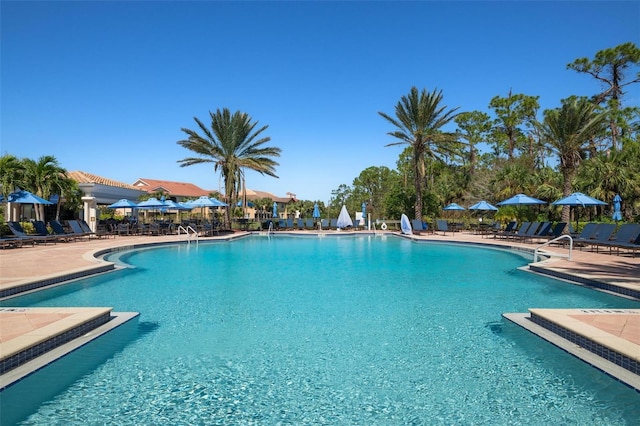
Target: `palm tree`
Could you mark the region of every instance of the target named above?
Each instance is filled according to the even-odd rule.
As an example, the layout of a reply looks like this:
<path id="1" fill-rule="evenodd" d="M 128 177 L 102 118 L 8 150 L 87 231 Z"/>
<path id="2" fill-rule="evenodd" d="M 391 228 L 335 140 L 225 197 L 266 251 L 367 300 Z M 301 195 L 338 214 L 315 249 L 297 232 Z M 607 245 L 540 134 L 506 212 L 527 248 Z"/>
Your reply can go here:
<path id="1" fill-rule="evenodd" d="M 41 157 L 36 161 L 32 159 L 23 159 L 23 163 L 25 168 L 25 183 L 26 189 L 34 193 L 40 197 L 47 199 L 51 196 L 53 191 L 57 190 L 59 181 L 65 178 L 66 174 L 66 170 L 60 166 L 57 159 L 49 154 Z M 43 205 L 35 205 L 36 220 L 44 220 L 44 209 Z"/>
<path id="2" fill-rule="evenodd" d="M 17 157 L 7 154 L 0 157 L 0 184 L 3 197 L 7 199 L 8 195 L 15 190 L 16 187 L 21 187 L 24 175 L 24 164 Z"/>
<path id="3" fill-rule="evenodd" d="M 535 123 L 540 131 L 541 140 L 558 156 L 560 162 L 559 167 L 563 180 L 563 196 L 570 195 L 573 191 L 572 185 L 583 157 L 583 153 L 591 139 L 602 133 L 607 117 L 606 113 L 599 113 L 595 111 L 596 106 L 584 98 L 575 98 L 568 100 L 564 100 L 561 108 L 545 111 L 543 123 Z M 562 215 L 562 221 L 569 222 L 570 216 L 569 206 L 563 206 Z"/>
<path id="4" fill-rule="evenodd" d="M 210 112 L 211 123 L 209 129 L 202 121 L 194 117 L 202 135 L 196 131 L 184 128 L 180 129 L 188 135 L 188 139 L 177 141 L 178 144 L 196 153 L 198 157 L 189 157 L 178 161 L 182 167 L 205 163 L 214 163 L 214 172 L 220 171 L 224 184 L 226 201 L 232 206 L 236 204 L 238 188 L 242 181 L 244 169 L 248 169 L 277 178 L 275 167 L 280 165 L 270 157 L 280 157 L 281 149 L 276 147 L 262 146 L 270 141 L 270 137 L 260 137 L 261 133 L 269 127 L 267 125 L 256 130 L 257 122 L 253 122 L 248 114 L 237 111 L 231 114 L 228 108 L 222 110 L 218 109 L 215 113 Z M 227 224 L 231 219 L 231 208 L 226 208 L 226 214 Z"/>
<path id="5" fill-rule="evenodd" d="M 12 155 L 7 154 L 0 157 L 0 179 L 1 193 L 5 202 L 8 198 L 8 195 L 14 191 L 18 187 L 22 187 L 24 178 L 24 165 L 20 159 Z M 5 211 L 5 220 L 10 221 L 12 220 L 11 211 Z"/>
<path id="6" fill-rule="evenodd" d="M 415 219 L 421 219 L 423 210 L 422 186 L 425 173 L 425 155 L 434 158 L 439 158 L 442 153 L 450 153 L 451 151 L 445 143 L 456 140 L 449 134 L 443 134 L 439 129 L 448 123 L 456 117 L 454 113 L 458 108 L 447 110 L 447 106 L 441 106 L 442 92 L 435 90 L 428 94 L 424 88 L 420 94 L 416 87 L 412 87 L 408 95 L 403 96 L 395 108 L 395 118 L 382 112 L 378 113 L 397 128 L 397 130 L 387 133 L 400 141 L 385 145 L 389 146 L 407 144 L 412 148 L 413 154 L 414 183 L 416 195 L 415 210 Z"/>

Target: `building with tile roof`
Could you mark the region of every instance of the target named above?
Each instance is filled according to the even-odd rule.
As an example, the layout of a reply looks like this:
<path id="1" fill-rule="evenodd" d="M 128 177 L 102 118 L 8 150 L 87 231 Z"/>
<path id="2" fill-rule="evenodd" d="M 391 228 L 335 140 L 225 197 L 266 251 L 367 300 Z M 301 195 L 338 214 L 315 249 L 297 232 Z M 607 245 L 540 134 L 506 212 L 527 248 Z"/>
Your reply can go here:
<path id="1" fill-rule="evenodd" d="M 112 204 L 121 199 L 128 199 L 133 201 L 137 201 L 139 197 L 146 192 L 132 185 L 106 178 L 82 171 L 71 171 L 67 173 L 67 177 L 77 182 L 80 189 L 83 193 L 82 199 L 83 203 L 83 208 L 81 212 L 82 217 L 90 226 L 95 233 L 97 226 L 97 221 L 99 217 L 98 205 Z"/>
<path id="2" fill-rule="evenodd" d="M 185 199 L 197 198 L 201 196 L 208 196 L 212 193 L 218 192 L 214 190 L 206 190 L 201 188 L 194 184 L 188 183 L 154 179 L 144 178 L 138 178 L 133 184 L 134 187 L 147 193 L 154 193 L 161 192 L 172 198 L 176 198 L 176 201 L 181 201 Z"/>
<path id="3" fill-rule="evenodd" d="M 136 201 L 143 195 L 161 192 L 168 198 L 172 198 L 177 202 L 209 195 L 218 191 L 203 189 L 191 183 L 145 178 L 139 178 L 132 184 L 128 184 L 81 171 L 66 172 L 69 178 L 76 181 L 83 193 L 83 207 L 81 215 L 94 230 L 99 216 L 98 205 L 106 205 L 114 203 L 121 199 Z M 295 194 L 287 193 L 285 197 L 279 197 L 269 192 L 246 189 L 246 198 L 248 202 L 267 198 L 277 203 L 280 218 L 289 216 L 287 209 L 288 204 L 297 201 Z M 246 217 L 255 218 L 260 215 L 253 206 L 248 206 L 245 211 Z"/>

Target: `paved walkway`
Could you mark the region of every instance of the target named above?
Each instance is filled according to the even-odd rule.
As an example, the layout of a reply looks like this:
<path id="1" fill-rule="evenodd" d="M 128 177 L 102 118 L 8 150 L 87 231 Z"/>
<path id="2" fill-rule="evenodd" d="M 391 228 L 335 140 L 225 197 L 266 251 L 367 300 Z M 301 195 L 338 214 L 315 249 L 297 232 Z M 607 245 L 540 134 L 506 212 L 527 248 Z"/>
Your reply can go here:
<path id="1" fill-rule="evenodd" d="M 29 283 L 77 273 L 83 274 L 94 269 L 106 266 L 105 262 L 96 258 L 96 254 L 110 249 L 162 243 L 185 242 L 186 236 L 121 236 L 64 243 L 30 246 L 0 250 L 0 291 Z M 623 287 L 635 291 L 640 291 L 640 257 L 634 258 L 629 255 L 617 255 L 604 252 L 597 253 L 585 249 L 573 251 L 571 262 L 565 257 L 552 257 L 537 264 L 540 269 L 549 273 Z M 628 310 L 627 314 L 600 312 L 587 312 L 573 318 L 606 335 L 613 334 L 622 341 L 626 350 L 640 362 L 640 340 L 638 332 L 640 328 L 640 310 Z M 33 333 L 33 330 L 64 319 L 67 312 L 62 308 L 59 314 L 50 311 L 47 316 L 14 315 L 15 313 L 0 310 L 0 341 L 5 346 L 13 340 L 20 337 L 22 333 Z M 525 244 L 462 232 L 444 235 L 418 235 L 411 237 L 419 241 L 450 242 L 485 245 L 521 250 L 532 252 L 537 246 L 531 243 Z M 555 246 L 546 250 L 561 256 L 568 256 L 568 249 Z M 241 236 L 246 233 L 236 233 L 213 237 L 209 237 L 200 240 L 232 238 Z M 37 316 L 37 325 L 33 322 Z"/>

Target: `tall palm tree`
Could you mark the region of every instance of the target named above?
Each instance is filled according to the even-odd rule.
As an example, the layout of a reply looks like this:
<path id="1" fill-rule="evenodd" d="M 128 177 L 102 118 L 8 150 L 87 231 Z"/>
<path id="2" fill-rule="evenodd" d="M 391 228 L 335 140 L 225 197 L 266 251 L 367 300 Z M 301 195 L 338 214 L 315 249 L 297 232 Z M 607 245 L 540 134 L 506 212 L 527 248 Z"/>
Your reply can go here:
<path id="1" fill-rule="evenodd" d="M 281 148 L 264 146 L 271 138 L 260 136 L 269 126 L 264 126 L 256 129 L 258 122 L 252 122 L 252 118 L 248 114 L 238 111 L 232 114 L 225 108 L 214 112 L 210 112 L 210 129 L 199 118 L 194 118 L 202 134 L 190 129 L 182 128 L 183 132 L 189 137 L 176 143 L 196 153 L 198 157 L 188 157 L 178 161 L 181 167 L 205 163 L 214 163 L 214 172 L 220 171 L 224 183 L 226 200 L 232 207 L 237 201 L 238 188 L 241 183 L 244 169 L 248 169 L 277 178 L 274 168 L 280 164 L 270 157 L 280 157 Z M 226 208 L 226 215 L 227 223 L 231 223 L 230 208 Z"/>
<path id="2" fill-rule="evenodd" d="M 400 141 L 385 145 L 389 146 L 407 144 L 412 148 L 413 154 L 414 183 L 416 195 L 415 210 L 415 219 L 421 219 L 423 210 L 423 195 L 422 190 L 425 173 L 425 155 L 434 158 L 440 158 L 441 154 L 452 152 L 446 143 L 456 141 L 454 136 L 442 133 L 440 129 L 456 117 L 455 112 L 458 108 L 448 110 L 446 105 L 440 105 L 442 98 L 442 92 L 435 90 L 428 94 L 425 88 L 420 93 L 416 87 L 412 87 L 408 95 L 403 96 L 395 108 L 395 119 L 383 112 L 378 113 L 397 128 L 397 130 L 387 133 Z"/>
<path id="3" fill-rule="evenodd" d="M 43 198 L 48 199 L 57 188 L 57 183 L 66 176 L 66 170 L 60 166 L 58 160 L 53 156 L 49 155 L 45 155 L 36 160 L 25 158 L 23 162 L 25 169 L 25 189 L 30 191 Z M 43 205 L 35 205 L 36 220 L 44 220 L 44 209 Z"/>
<path id="4" fill-rule="evenodd" d="M 603 132 L 604 128 L 603 124 L 607 119 L 606 113 L 599 113 L 595 111 L 596 105 L 583 98 L 574 98 L 569 100 L 565 100 L 561 108 L 545 111 L 543 123 L 535 123 L 540 131 L 541 140 L 559 157 L 559 167 L 563 180 L 563 196 L 570 195 L 573 191 L 572 185 L 577 173 L 578 168 L 583 158 L 583 153 L 591 140 Z M 562 215 L 562 221 L 569 222 L 570 210 L 569 206 L 563 206 Z"/>

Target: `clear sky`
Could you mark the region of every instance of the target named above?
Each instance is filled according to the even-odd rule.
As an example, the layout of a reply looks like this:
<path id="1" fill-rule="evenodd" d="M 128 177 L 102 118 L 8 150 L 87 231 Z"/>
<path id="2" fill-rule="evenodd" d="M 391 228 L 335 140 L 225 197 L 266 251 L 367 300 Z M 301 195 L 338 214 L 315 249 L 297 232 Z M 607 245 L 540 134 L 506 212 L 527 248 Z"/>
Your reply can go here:
<path id="1" fill-rule="evenodd" d="M 248 172 L 247 187 L 283 196 L 290 191 L 302 199 L 328 201 L 332 190 L 343 184 L 351 185 L 360 172 L 370 166 L 394 167 L 402 147 L 384 147 L 394 140 L 386 133 L 393 130 L 377 112 L 393 113 L 397 101 L 413 87 L 442 90 L 445 105 L 462 111 L 481 110 L 487 112 L 490 99 L 509 92 L 540 96 L 541 109 L 556 108 L 567 95 L 592 95 L 601 88 L 593 78 L 566 69 L 566 65 L 580 57 L 593 58 L 597 51 L 631 41 L 640 44 L 640 1 L 510 2 L 489 1 L 340 2 L 88 1 L 5 1 L 1 1 L 1 153 L 36 159 L 43 155 L 54 155 L 66 170 L 80 170 L 127 183 L 146 178 L 191 182 L 205 189 L 218 190 L 220 181 L 211 164 L 180 168 L 177 161 L 192 154 L 175 143 L 184 137 L 181 128 L 196 128 L 193 116 L 208 123 L 208 112 L 224 107 L 245 112 L 266 129 L 272 145 L 282 148 L 276 179 Z M 640 105 L 640 91 L 635 87 L 625 102 Z"/>

